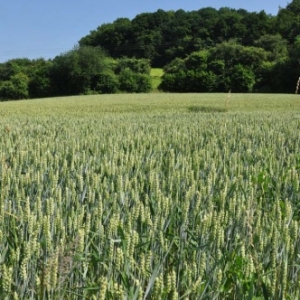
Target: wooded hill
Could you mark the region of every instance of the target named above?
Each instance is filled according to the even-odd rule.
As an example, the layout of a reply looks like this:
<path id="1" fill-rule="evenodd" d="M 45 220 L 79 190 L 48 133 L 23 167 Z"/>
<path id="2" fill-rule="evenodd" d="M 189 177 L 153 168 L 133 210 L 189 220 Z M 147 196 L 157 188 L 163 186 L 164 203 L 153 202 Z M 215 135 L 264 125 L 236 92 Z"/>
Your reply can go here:
<path id="1" fill-rule="evenodd" d="M 165 69 L 160 88 L 164 91 L 181 92 L 247 92 L 262 92 L 291 93 L 295 91 L 296 83 L 300 74 L 300 0 L 294 0 L 284 8 L 280 8 L 276 16 L 269 15 L 264 12 L 251 12 L 241 9 L 222 8 L 218 10 L 210 7 L 188 12 L 183 10 L 171 11 L 159 10 L 153 13 L 144 13 L 137 15 L 134 19 L 120 18 L 111 23 L 103 24 L 79 41 L 78 47 L 47 61 L 41 59 L 37 60 L 15 59 L 0 65 L 0 96 L 1 100 L 23 98 L 94 93 L 137 92 L 147 92 L 151 90 L 150 67 L 160 67 Z"/>
<path id="2" fill-rule="evenodd" d="M 233 39 L 238 43 L 244 46 L 255 45 L 262 36 L 279 34 L 284 39 L 292 43 L 296 35 L 291 29 L 287 30 L 281 24 L 281 18 L 269 15 L 263 11 L 258 13 L 251 13 L 244 10 L 238 10 L 227 8 L 222 8 L 218 10 L 211 8 L 204 8 L 197 11 L 185 12 L 184 10 L 172 11 L 167 11 L 159 10 L 153 13 L 143 13 L 138 15 L 132 20 L 125 18 L 118 19 L 112 23 L 102 25 L 88 35 L 82 38 L 78 43 L 82 46 L 102 46 L 112 57 L 117 58 L 125 56 L 150 59 L 153 67 L 162 67 L 177 57 L 183 58 L 193 52 L 209 48 L 226 41 Z"/>

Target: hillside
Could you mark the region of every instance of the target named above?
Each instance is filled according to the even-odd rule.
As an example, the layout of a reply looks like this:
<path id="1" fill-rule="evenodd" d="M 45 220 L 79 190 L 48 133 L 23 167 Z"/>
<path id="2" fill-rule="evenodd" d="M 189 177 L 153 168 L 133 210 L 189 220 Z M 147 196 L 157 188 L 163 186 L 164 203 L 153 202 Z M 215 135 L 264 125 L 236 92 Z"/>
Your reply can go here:
<path id="1" fill-rule="evenodd" d="M 103 24 L 79 41 L 80 46 L 100 46 L 106 50 L 112 57 L 116 58 L 125 56 L 150 59 L 153 67 L 162 67 L 167 63 L 178 57 L 184 58 L 192 52 L 211 47 L 228 40 L 235 39 L 240 44 L 244 46 L 257 46 L 259 40 L 264 36 L 280 36 L 289 45 L 293 44 L 295 37 L 300 34 L 300 26 L 298 20 L 298 15 L 300 11 L 300 5 L 299 0 L 295 0 L 280 10 L 277 16 L 268 15 L 264 11 L 258 12 L 251 12 L 241 9 L 237 10 L 225 7 L 218 10 L 210 7 L 202 8 L 197 11 L 192 11 L 188 12 L 183 10 L 171 11 L 159 10 L 153 13 L 141 13 L 131 20 L 124 18 L 120 18 L 111 23 Z"/>

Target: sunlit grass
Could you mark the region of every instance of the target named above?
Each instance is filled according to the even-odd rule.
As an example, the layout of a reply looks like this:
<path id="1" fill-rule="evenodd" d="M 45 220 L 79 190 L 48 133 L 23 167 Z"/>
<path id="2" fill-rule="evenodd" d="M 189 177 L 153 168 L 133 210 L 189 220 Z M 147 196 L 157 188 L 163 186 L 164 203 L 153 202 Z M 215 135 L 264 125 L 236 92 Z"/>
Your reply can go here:
<path id="1" fill-rule="evenodd" d="M 162 93 L 160 94 L 138 94 L 104 95 L 80 96 L 52 98 L 29 100 L 4 102 L 0 102 L 0 108 L 2 117 L 6 115 L 32 115 L 64 114 L 66 113 L 74 115 L 95 114 L 107 112 L 145 112 L 149 113 L 158 112 L 181 112 L 188 111 L 190 107 L 194 107 L 198 106 L 203 107 L 207 106 L 222 109 L 228 106 L 228 112 L 249 112 L 253 111 L 268 112 L 295 112 L 300 111 L 300 100 L 299 95 L 265 94 L 231 94 L 229 101 L 226 94 L 182 94 Z"/>
<path id="2" fill-rule="evenodd" d="M 157 91 L 158 87 L 159 86 L 161 82 L 161 78 L 163 75 L 163 69 L 159 68 L 152 68 L 150 74 L 152 82 L 152 89 L 154 92 Z"/>

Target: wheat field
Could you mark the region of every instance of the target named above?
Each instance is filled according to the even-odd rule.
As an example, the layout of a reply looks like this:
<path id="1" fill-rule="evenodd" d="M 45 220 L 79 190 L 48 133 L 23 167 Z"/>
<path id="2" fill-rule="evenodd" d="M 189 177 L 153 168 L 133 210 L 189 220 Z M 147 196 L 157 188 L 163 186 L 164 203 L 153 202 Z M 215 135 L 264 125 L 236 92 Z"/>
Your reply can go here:
<path id="1" fill-rule="evenodd" d="M 300 100 L 297 95 L 213 94 L 167 94 L 85 96 L 0 103 L 0 176 L 0 299 L 300 299 L 300 242 L 299 237 L 300 215 Z"/>

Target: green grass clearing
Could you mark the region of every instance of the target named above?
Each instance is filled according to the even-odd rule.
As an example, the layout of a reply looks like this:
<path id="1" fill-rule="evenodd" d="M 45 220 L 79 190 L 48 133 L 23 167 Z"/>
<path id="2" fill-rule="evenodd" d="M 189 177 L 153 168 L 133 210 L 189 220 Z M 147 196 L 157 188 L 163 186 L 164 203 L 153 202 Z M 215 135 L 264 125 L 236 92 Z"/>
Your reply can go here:
<path id="1" fill-rule="evenodd" d="M 158 86 L 159 86 L 161 82 L 161 78 L 163 75 L 163 69 L 159 68 L 152 68 L 150 74 L 152 81 L 152 88 L 153 92 L 159 91 L 158 90 Z"/>

